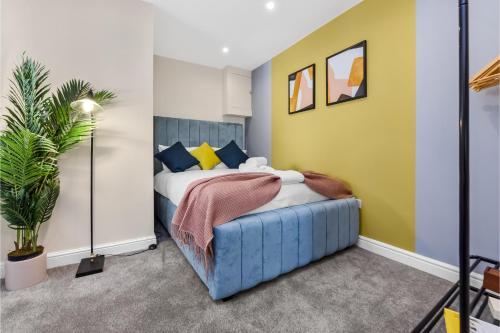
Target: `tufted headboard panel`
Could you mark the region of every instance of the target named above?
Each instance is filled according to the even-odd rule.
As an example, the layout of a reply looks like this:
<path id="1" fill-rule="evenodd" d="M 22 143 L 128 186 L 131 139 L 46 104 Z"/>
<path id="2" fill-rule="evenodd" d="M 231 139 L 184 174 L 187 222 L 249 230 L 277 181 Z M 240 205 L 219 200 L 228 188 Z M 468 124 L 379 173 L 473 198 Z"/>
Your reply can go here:
<path id="1" fill-rule="evenodd" d="M 204 142 L 208 142 L 212 147 L 223 147 L 233 139 L 241 149 L 245 149 L 243 125 L 234 123 L 218 122 L 172 118 L 168 117 L 154 116 L 154 141 L 153 154 L 157 153 L 159 144 L 168 146 L 180 141 L 186 147 L 198 146 Z M 161 163 L 154 158 L 154 175 L 162 170 Z"/>

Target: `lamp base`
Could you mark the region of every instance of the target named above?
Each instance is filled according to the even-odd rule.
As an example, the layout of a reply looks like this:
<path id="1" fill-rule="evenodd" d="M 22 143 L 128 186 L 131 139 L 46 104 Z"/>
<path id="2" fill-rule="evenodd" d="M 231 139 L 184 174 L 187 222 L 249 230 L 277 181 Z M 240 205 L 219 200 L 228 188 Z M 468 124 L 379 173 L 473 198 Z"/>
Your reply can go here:
<path id="1" fill-rule="evenodd" d="M 75 276 L 77 278 L 85 276 L 103 272 L 103 269 L 105 257 L 104 255 L 98 255 L 91 257 L 82 259 L 78 268 L 77 272 Z"/>

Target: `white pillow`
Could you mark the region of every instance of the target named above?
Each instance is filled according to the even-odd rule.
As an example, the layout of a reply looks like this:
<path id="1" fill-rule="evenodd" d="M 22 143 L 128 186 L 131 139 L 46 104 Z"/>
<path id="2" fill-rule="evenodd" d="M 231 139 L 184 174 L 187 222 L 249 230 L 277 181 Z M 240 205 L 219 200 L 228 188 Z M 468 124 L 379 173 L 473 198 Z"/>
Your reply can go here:
<path id="1" fill-rule="evenodd" d="M 215 169 L 228 169 L 227 165 L 224 165 L 226 164 L 222 162 L 220 163 L 213 168 Z"/>

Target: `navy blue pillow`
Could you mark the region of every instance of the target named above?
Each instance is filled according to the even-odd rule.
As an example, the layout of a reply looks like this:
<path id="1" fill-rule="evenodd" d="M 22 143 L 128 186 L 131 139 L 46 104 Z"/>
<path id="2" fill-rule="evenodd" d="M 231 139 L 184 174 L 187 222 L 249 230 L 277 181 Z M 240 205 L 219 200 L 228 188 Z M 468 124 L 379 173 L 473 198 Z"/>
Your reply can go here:
<path id="1" fill-rule="evenodd" d="M 214 152 L 227 167 L 233 169 L 237 169 L 241 163 L 245 163 L 249 157 L 240 149 L 233 139 L 232 141 L 222 148 Z"/>
<path id="2" fill-rule="evenodd" d="M 164 150 L 154 155 L 155 159 L 156 158 L 164 164 L 173 172 L 181 172 L 186 170 L 193 166 L 199 164 L 198 160 L 188 152 L 181 142 L 176 142 L 175 144 Z"/>

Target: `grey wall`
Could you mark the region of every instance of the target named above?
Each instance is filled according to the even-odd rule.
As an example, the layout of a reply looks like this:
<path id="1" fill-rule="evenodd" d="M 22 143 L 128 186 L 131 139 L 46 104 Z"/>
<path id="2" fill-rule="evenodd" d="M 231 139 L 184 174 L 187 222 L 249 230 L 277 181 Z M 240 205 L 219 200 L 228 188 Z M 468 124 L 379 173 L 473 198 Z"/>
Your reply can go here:
<path id="1" fill-rule="evenodd" d="M 416 178 L 416 251 L 420 254 L 456 265 L 458 261 L 458 29 L 458 9 L 456 0 L 417 0 L 417 55 Z M 476 93 L 471 90 L 470 97 L 471 112 L 470 119 L 471 146 L 470 150 L 471 194 L 471 253 L 498 258 L 500 250 L 499 243 L 500 228 L 499 193 L 500 182 L 499 171 L 500 152 L 499 121 L 499 87 Z M 470 1 L 470 66 L 471 76 L 499 55 L 499 0 Z"/>
<path id="2" fill-rule="evenodd" d="M 252 72 L 252 104 L 253 114 L 251 118 L 247 118 L 246 123 L 246 142 L 249 156 L 265 156 L 271 164 L 271 98 L 272 94 L 271 79 L 271 60 L 256 69 Z"/>

